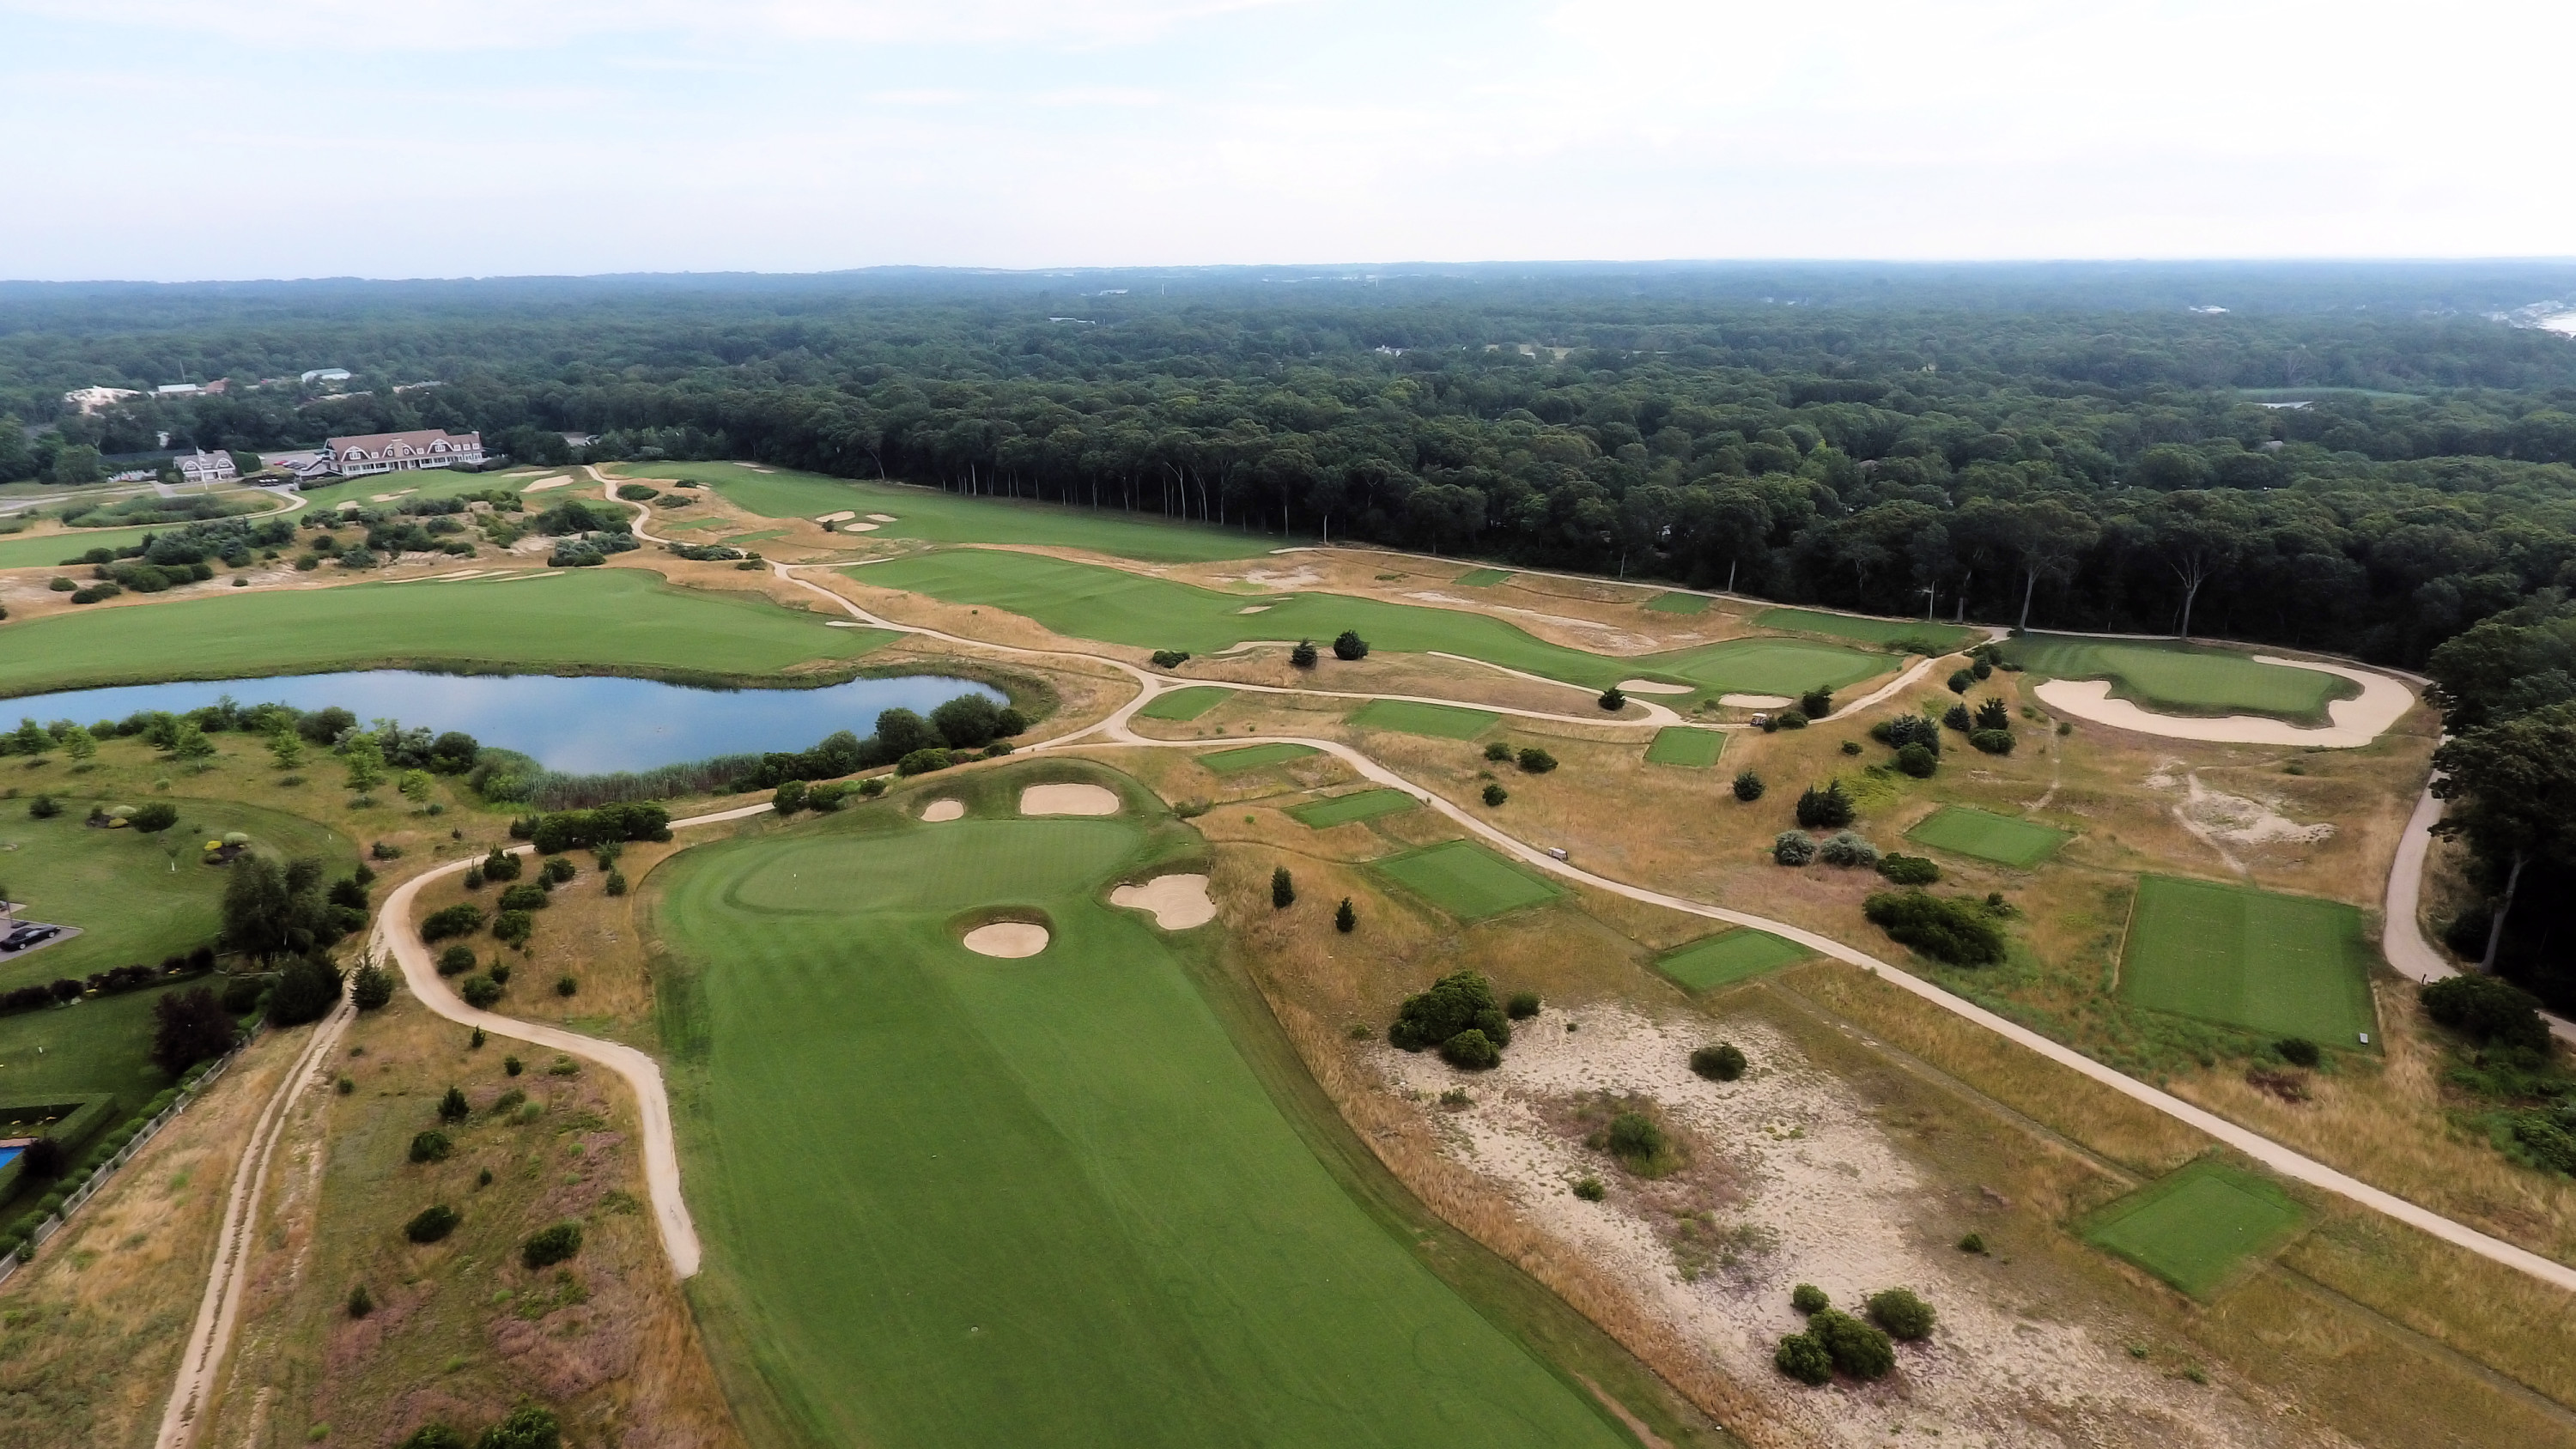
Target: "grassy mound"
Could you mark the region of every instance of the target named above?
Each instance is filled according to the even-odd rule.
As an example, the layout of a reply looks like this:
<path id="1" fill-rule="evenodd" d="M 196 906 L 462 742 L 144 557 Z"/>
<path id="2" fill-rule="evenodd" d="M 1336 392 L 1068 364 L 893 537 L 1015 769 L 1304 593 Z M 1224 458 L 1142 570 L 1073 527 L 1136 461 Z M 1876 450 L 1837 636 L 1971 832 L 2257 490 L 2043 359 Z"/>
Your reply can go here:
<path id="1" fill-rule="evenodd" d="M 1219 775 L 1230 775 L 1268 767 L 1319 753 L 1314 747 L 1295 743 L 1279 742 L 1218 751 L 1196 757 L 1201 766 Z"/>

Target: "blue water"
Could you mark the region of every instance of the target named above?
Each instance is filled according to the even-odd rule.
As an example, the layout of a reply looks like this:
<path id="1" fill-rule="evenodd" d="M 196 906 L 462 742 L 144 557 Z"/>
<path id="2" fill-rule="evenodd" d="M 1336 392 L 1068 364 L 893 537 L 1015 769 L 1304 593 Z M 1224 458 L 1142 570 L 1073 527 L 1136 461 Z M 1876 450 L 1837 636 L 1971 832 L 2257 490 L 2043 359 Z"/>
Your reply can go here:
<path id="1" fill-rule="evenodd" d="M 95 689 L 0 700 L 0 719 L 22 715 L 44 722 L 67 718 L 87 724 L 149 710 L 186 711 L 212 704 L 228 693 L 243 704 L 277 701 L 308 711 L 338 705 L 366 721 L 386 717 L 437 731 L 462 730 L 483 743 L 526 753 L 551 769 L 575 774 L 641 769 L 728 754 L 802 750 L 838 729 L 867 737 L 880 710 L 902 706 L 923 713 L 960 694 L 976 693 L 1002 705 L 1007 696 L 975 681 L 937 676 L 861 679 L 817 689 L 704 689 L 624 677 L 466 676 L 407 671 L 363 671 L 250 680 L 175 683 Z"/>
<path id="2" fill-rule="evenodd" d="M 4 1169 L 13 1161 L 22 1154 L 24 1148 L 14 1147 L 0 1149 L 0 1169 Z"/>

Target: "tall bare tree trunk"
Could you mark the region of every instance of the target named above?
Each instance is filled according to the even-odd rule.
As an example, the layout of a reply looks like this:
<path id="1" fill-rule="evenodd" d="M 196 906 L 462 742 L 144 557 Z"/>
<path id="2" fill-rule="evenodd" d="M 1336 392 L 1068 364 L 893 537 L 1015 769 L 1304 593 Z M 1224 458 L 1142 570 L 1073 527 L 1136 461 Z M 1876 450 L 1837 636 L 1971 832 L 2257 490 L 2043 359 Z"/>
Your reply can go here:
<path id="1" fill-rule="evenodd" d="M 2479 967 L 2480 973 L 2492 975 L 2495 971 L 2504 929 L 2518 889 L 2518 883 L 2528 859 L 2527 851 L 2516 849 L 2502 901 L 2493 914 L 2488 940 Z"/>

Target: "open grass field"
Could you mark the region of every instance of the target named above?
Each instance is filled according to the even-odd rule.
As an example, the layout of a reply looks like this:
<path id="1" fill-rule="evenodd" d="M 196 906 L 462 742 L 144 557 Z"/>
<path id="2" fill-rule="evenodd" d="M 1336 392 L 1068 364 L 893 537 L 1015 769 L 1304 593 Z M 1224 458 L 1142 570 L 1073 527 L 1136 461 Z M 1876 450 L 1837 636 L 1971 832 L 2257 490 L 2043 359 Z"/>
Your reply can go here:
<path id="1" fill-rule="evenodd" d="M 2204 1159 L 2188 1165 L 2101 1210 L 2084 1230 L 2085 1239 L 2197 1298 L 2206 1299 L 2225 1284 L 2248 1259 L 2272 1251 L 2297 1230 L 2304 1218 L 2299 1206 L 2274 1183 L 2256 1175 Z"/>
<path id="2" fill-rule="evenodd" d="M 1489 568 L 1478 568 L 1461 575 L 1452 581 L 1454 585 L 1470 587 L 1490 587 L 1501 584 L 1514 576 L 1512 571 Z"/>
<path id="3" fill-rule="evenodd" d="M 120 548 L 137 543 L 148 533 L 167 530 L 170 525 L 67 529 L 55 532 L 0 536 L 0 569 L 56 565 L 96 547 Z M 286 506 L 273 496 L 248 490 L 226 495 L 244 503 L 243 514 L 249 516 L 274 512 Z"/>
<path id="4" fill-rule="evenodd" d="M 1215 686 L 1193 686 L 1170 691 L 1158 696 L 1136 712 L 1139 717 L 1176 722 L 1196 720 L 1238 692 L 1232 689 Z"/>
<path id="5" fill-rule="evenodd" d="M 894 515 L 896 522 L 883 524 L 866 538 L 917 540 L 938 543 L 992 543 L 1067 547 L 1152 562 L 1202 562 L 1256 556 L 1297 540 L 1193 523 L 1170 522 L 1150 515 L 1068 508 L 1063 505 L 956 495 L 934 489 L 832 478 L 784 469 L 757 471 L 730 462 L 621 464 L 618 475 L 642 479 L 689 479 L 711 485 L 738 507 L 771 518 L 811 518 L 843 510 Z"/>
<path id="6" fill-rule="evenodd" d="M 1493 712 L 1396 700 L 1379 700 L 1371 702 L 1349 716 L 1346 722 L 1355 728 L 1389 731 L 1458 740 L 1471 739 L 1498 723 L 1501 717 Z"/>
<path id="7" fill-rule="evenodd" d="M 1629 660 L 1618 672 L 1621 677 L 1641 676 L 1694 684 L 1708 694 L 1754 693 L 1796 696 L 1817 685 L 1836 689 L 1892 671 L 1897 661 L 1886 655 L 1809 641 L 1757 636 Z"/>
<path id="8" fill-rule="evenodd" d="M 1792 608 L 1770 608 L 1754 617 L 1756 627 L 1786 632 L 1820 634 L 1884 647 L 1899 641 L 1917 640 L 1936 643 L 1946 650 L 1962 648 L 1982 631 L 1928 621 L 1890 620 Z"/>
<path id="9" fill-rule="evenodd" d="M 1334 796 L 1291 808 L 1286 812 L 1302 824 L 1318 830 L 1420 808 L 1420 802 L 1406 792 L 1391 788 L 1374 788 Z"/>
<path id="10" fill-rule="evenodd" d="M 773 674 L 795 665 L 852 662 L 896 637 L 878 630 L 828 628 L 821 617 L 778 607 L 751 595 L 682 590 L 633 569 L 589 569 L 544 579 L 355 585 L 310 591 L 261 591 L 60 615 L 9 626 L 9 648 L 0 651 L 0 692 L 18 694 L 81 686 L 314 672 L 381 665 L 504 665 L 526 669 L 616 666 L 733 676 Z"/>
<path id="11" fill-rule="evenodd" d="M 666 873 L 656 917 L 674 956 L 662 1015 L 683 1084 L 674 1104 L 708 1268 L 691 1287 L 711 1349 L 756 1441 L 1039 1446 L 1281 1444 L 1611 1446 L 1628 1442 L 1585 1397 L 1476 1311 L 1343 1189 L 1273 1100 L 1193 978 L 1185 953 L 1215 949 L 1213 933 L 1167 938 L 1140 915 L 1100 904 L 1107 883 L 1205 849 L 1139 789 L 1121 789 L 1131 815 L 1102 819 L 1009 819 L 1009 800 L 1031 772 L 1005 770 L 964 785 L 990 796 L 964 821 L 926 828 L 885 804 L 685 852 Z M 1020 961 L 983 958 L 957 944 L 962 915 L 1003 904 L 1047 915 L 1053 935 L 1045 952 Z"/>
<path id="12" fill-rule="evenodd" d="M 1725 735 L 1718 731 L 1678 726 L 1662 728 L 1647 748 L 1645 759 L 1649 763 L 1698 768 L 1710 767 L 1717 762 L 1724 748 Z"/>
<path id="13" fill-rule="evenodd" d="M 1658 958 L 1657 969 L 1693 991 L 1710 991 L 1744 981 L 1813 955 L 1806 948 L 1784 938 L 1749 928 L 1740 928 L 1698 940 Z"/>
<path id="14" fill-rule="evenodd" d="M 1679 592 L 1666 592 L 1646 600 L 1642 607 L 1650 611 L 1683 615 L 1704 613 L 1713 601 L 1708 596 Z"/>
<path id="15" fill-rule="evenodd" d="M 578 467 L 548 469 L 516 467 L 505 470 L 480 473 L 446 469 L 356 478 L 301 490 L 310 509 L 327 511 L 346 501 L 374 507 L 377 495 L 402 494 L 396 503 L 413 498 L 438 498 L 492 490 L 517 491 L 539 478 L 562 477 L 573 480 L 573 486 L 534 495 L 538 501 L 559 493 L 568 497 L 577 490 L 585 497 L 595 496 L 596 489 Z"/>
<path id="16" fill-rule="evenodd" d="M 1535 873 L 1472 842 L 1455 839 L 1372 862 L 1376 870 L 1439 909 L 1463 921 L 1473 921 L 1553 899 L 1563 893 L 1560 888 Z"/>
<path id="17" fill-rule="evenodd" d="M 1282 742 L 1217 751 L 1196 757 L 1201 766 L 1219 775 L 1230 775 L 1268 767 L 1319 753 L 1313 746 Z"/>
<path id="18" fill-rule="evenodd" d="M 2155 711 L 2199 715 L 2260 714 L 2311 725 L 2325 723 L 2328 702 L 2353 696 L 2359 689 L 2351 681 L 2320 671 L 2256 663 L 2249 654 L 2170 641 L 2101 640 L 2029 633 L 2006 644 L 2006 657 L 2029 672 L 2053 678 L 2112 681 L 2112 695 Z"/>
<path id="19" fill-rule="evenodd" d="M 2303 1036 L 2325 1045 L 2351 1047 L 2377 1024 L 2368 982 L 2373 952 L 2363 936 L 2361 914 L 2350 905 L 2204 881 L 2149 875 L 2140 880 L 2120 972 L 2120 994 L 2135 1005 L 2271 1034 Z"/>
<path id="20" fill-rule="evenodd" d="M 2024 870 L 2033 868 L 2051 856 L 2071 837 L 2065 832 L 2030 822 L 1967 807 L 1945 806 L 1909 830 L 1906 838 L 1928 846 Z"/>

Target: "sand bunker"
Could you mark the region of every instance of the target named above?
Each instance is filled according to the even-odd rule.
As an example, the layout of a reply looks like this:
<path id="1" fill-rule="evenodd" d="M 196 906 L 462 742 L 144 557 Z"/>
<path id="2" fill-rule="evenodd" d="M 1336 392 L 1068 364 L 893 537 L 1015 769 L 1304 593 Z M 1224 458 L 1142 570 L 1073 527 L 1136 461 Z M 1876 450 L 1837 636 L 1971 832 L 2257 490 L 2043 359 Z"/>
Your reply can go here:
<path id="1" fill-rule="evenodd" d="M 1627 693 L 1649 695 L 1686 695 L 1694 692 L 1694 687 L 1640 679 L 1621 680 L 1617 688 Z"/>
<path id="2" fill-rule="evenodd" d="M 568 486 L 570 480 L 558 477 L 531 483 L 521 490 L 523 493 L 541 491 Z"/>
<path id="3" fill-rule="evenodd" d="M 1729 707 L 1763 710 L 1787 707 L 1795 702 L 1787 697 L 1763 694 L 1729 693 L 1720 696 L 1719 704 Z"/>
<path id="4" fill-rule="evenodd" d="M 879 513 L 871 513 L 866 516 L 870 521 L 881 524 L 897 522 L 896 516 Z"/>
<path id="5" fill-rule="evenodd" d="M 961 942 L 970 950 L 990 957 L 1017 959 L 1034 956 L 1043 951 L 1049 942 L 1049 934 L 1043 926 L 1023 922 L 1000 922 L 977 928 L 965 934 Z"/>
<path id="6" fill-rule="evenodd" d="M 925 822 L 936 823 L 959 819 L 966 813 L 962 801 L 952 798 L 943 798 L 931 802 L 922 809 L 919 818 Z"/>
<path id="7" fill-rule="evenodd" d="M 1120 803 L 1117 794 L 1103 787 L 1089 784 L 1048 784 L 1029 787 L 1023 791 L 1019 805 L 1020 814 L 1027 816 L 1065 815 L 1105 816 L 1119 813 Z"/>
<path id="8" fill-rule="evenodd" d="M 1113 905 L 1144 910 L 1152 914 L 1158 927 L 1167 931 L 1183 930 L 1205 924 L 1215 916 L 1215 906 L 1208 893 L 1209 878 L 1203 874 L 1184 874 L 1161 875 L 1141 885 L 1123 885 L 1113 890 L 1109 899 Z"/>
<path id="9" fill-rule="evenodd" d="M 841 531 L 854 534 L 874 531 L 880 526 L 875 523 L 862 521 L 849 523 L 842 525 Z"/>
<path id="10" fill-rule="evenodd" d="M 844 510 L 816 516 L 814 521 L 819 524 L 828 525 L 842 522 L 856 518 L 858 514 L 853 510 Z"/>
<path id="11" fill-rule="evenodd" d="M 2403 684 L 2388 676 L 2322 662 L 2255 655 L 2256 663 L 2330 673 L 2362 685 L 2360 697 L 2328 704 L 2329 726 L 2310 728 L 2258 716 L 2188 717 L 2152 713 L 2131 702 L 2110 698 L 2110 681 L 2052 680 L 2037 687 L 2036 696 L 2054 711 L 2083 720 L 2152 735 L 2205 742 L 2354 748 L 2371 744 L 2414 704 L 2414 696 Z"/>
<path id="12" fill-rule="evenodd" d="M 1265 604 L 1261 605 L 1251 605 L 1238 610 L 1238 614 L 1246 615 L 1257 614 L 1266 611 L 1275 606 Z"/>

